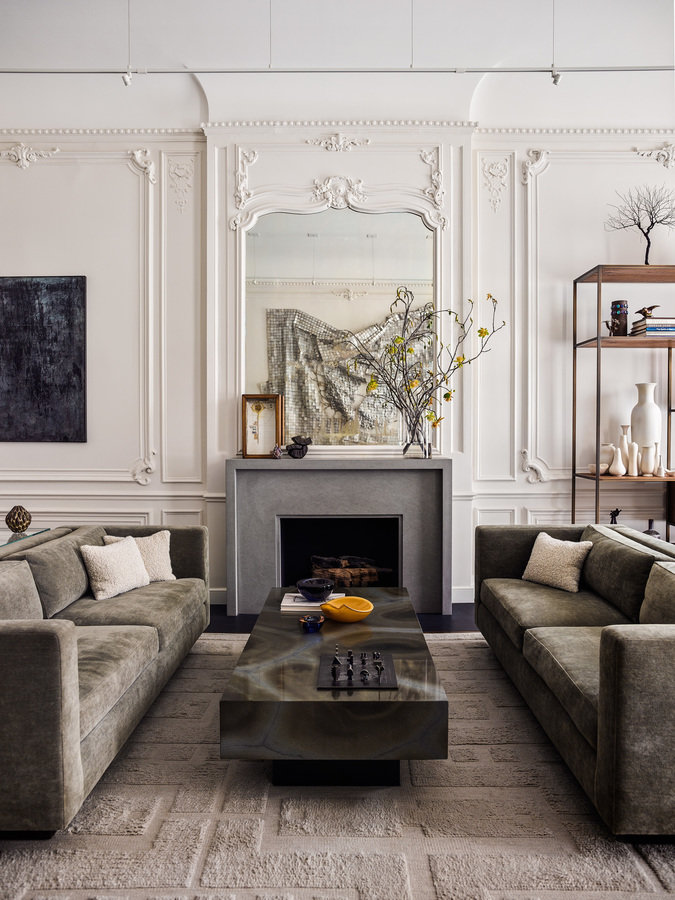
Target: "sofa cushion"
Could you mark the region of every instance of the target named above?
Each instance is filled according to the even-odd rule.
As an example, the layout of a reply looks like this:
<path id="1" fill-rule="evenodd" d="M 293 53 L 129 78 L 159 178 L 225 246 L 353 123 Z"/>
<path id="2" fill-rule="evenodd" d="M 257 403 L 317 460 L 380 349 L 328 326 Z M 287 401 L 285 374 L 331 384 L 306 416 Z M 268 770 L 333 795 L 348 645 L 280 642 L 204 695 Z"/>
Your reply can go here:
<path id="1" fill-rule="evenodd" d="M 661 554 L 675 560 L 675 545 L 661 539 L 629 527 L 617 525 L 611 527 L 611 530 L 631 540 L 648 548 L 658 554 Z"/>
<path id="2" fill-rule="evenodd" d="M 524 634 L 527 629 L 539 626 L 602 626 L 610 624 L 626 624 L 629 620 L 616 608 L 592 592 L 584 591 L 573 593 L 516 579 L 491 578 L 484 581 L 481 587 L 480 599 L 498 622 L 518 650 L 522 648 Z"/>
<path id="3" fill-rule="evenodd" d="M 524 580 L 554 587 L 574 593 L 579 590 L 579 582 L 582 568 L 587 555 L 593 545 L 591 541 L 567 541 L 554 538 L 542 531 L 536 539 L 527 565 L 522 577 Z"/>
<path id="4" fill-rule="evenodd" d="M 577 728 L 592 747 L 597 748 L 599 680 L 599 658 L 602 627 L 559 627 L 549 628 L 540 627 L 529 630 L 525 635 L 523 645 L 523 656 L 546 684 L 569 715 Z"/>
<path id="5" fill-rule="evenodd" d="M 80 739 L 87 736 L 159 653 L 157 630 L 151 627 L 125 625 L 121 626 L 93 626 L 77 628 L 78 667 L 80 710 Z"/>
<path id="6" fill-rule="evenodd" d="M 194 617 L 198 607 L 204 607 L 207 601 L 207 591 L 204 580 L 190 578 L 167 582 L 156 582 L 119 595 L 101 603 L 89 595 L 82 597 L 58 614 L 58 618 L 68 619 L 78 625 L 121 625 L 130 624 L 154 626 L 158 632 L 160 649 L 170 643 Z"/>
<path id="7" fill-rule="evenodd" d="M 51 617 L 83 595 L 88 589 L 88 578 L 80 550 L 83 544 L 102 545 L 105 532 L 102 526 L 83 526 L 64 536 L 30 549 L 17 552 L 11 558 L 26 559 L 29 563 L 46 617 Z"/>
<path id="8" fill-rule="evenodd" d="M 582 540 L 592 540 L 593 546 L 586 560 L 582 575 L 582 586 L 594 591 L 617 607 L 633 622 L 637 622 L 651 568 L 655 560 L 669 561 L 669 557 L 654 550 L 606 527 L 590 524 L 584 531 Z"/>
<path id="9" fill-rule="evenodd" d="M 9 539 L 8 543 L 4 544 L 0 547 L 0 559 L 5 559 L 9 557 L 14 557 L 16 553 L 56 539 L 72 532 L 72 528 L 65 526 L 61 526 L 53 529 L 46 529 L 24 537 L 15 536 Z"/>
<path id="10" fill-rule="evenodd" d="M 5 560 L 0 563 L 0 619 L 44 619 L 43 611 L 38 592 L 28 562 L 19 560 Z"/>
<path id="11" fill-rule="evenodd" d="M 116 543 L 106 546 L 82 546 L 81 551 L 89 579 L 90 588 L 96 600 L 106 600 L 122 593 L 148 584 L 150 580 L 137 545 L 133 537 L 127 537 Z"/>
<path id="12" fill-rule="evenodd" d="M 175 580 L 176 576 L 172 573 L 170 553 L 170 531 L 162 530 L 151 535 L 132 538 L 136 543 L 149 578 L 150 582 L 160 581 Z M 112 544 L 125 540 L 124 537 L 105 534 L 104 544 Z"/>
<path id="13" fill-rule="evenodd" d="M 656 562 L 652 567 L 645 591 L 644 601 L 640 609 L 639 620 L 640 624 L 675 624 L 675 561 L 673 562 Z"/>

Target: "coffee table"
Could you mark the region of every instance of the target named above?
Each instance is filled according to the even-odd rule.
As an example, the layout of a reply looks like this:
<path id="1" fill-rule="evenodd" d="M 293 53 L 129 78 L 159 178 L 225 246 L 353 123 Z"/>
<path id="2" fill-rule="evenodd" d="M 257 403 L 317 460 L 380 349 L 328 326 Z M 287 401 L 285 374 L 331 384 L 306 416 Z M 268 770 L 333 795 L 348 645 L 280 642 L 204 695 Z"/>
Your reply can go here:
<path id="1" fill-rule="evenodd" d="M 271 590 L 220 701 L 220 754 L 222 758 L 273 760 L 273 781 L 279 784 L 399 784 L 400 760 L 447 758 L 448 724 L 448 702 L 406 588 L 360 588 L 358 594 L 372 601 L 375 609 L 365 620 L 348 624 L 327 620 L 318 633 L 304 633 L 298 621 L 300 613 L 280 613 L 280 601 L 287 589 L 278 588 Z M 350 648 L 358 660 L 360 652 L 380 651 L 393 657 L 398 689 L 317 690 L 320 656 L 335 653 L 336 644 L 344 655 Z"/>

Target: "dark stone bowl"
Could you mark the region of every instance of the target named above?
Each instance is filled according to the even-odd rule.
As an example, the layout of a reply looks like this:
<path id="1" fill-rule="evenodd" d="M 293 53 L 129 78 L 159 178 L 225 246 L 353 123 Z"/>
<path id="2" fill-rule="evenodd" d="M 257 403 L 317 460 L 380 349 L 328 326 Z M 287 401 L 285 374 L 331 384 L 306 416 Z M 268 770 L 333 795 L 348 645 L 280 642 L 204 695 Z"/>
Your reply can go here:
<path id="1" fill-rule="evenodd" d="M 334 582 L 325 578 L 314 577 L 310 578 L 300 579 L 296 584 L 297 589 L 307 601 L 323 602 L 329 597 L 334 588 Z"/>

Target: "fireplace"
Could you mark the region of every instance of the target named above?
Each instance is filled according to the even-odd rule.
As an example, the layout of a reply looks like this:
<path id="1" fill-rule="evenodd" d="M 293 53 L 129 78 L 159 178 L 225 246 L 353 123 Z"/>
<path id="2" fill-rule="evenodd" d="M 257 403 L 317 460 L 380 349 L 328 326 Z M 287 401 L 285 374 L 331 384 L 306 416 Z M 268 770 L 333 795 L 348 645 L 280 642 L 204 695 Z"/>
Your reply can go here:
<path id="1" fill-rule="evenodd" d="M 226 464 L 227 544 L 227 614 L 258 613 L 272 587 L 286 587 L 311 574 L 311 556 L 335 558 L 354 556 L 371 560 L 373 569 L 392 570 L 381 577 L 391 577 L 390 585 L 406 587 L 417 612 L 451 613 L 451 460 L 443 458 L 421 459 L 311 457 L 311 452 L 303 459 L 228 459 Z"/>
<path id="2" fill-rule="evenodd" d="M 301 578 L 312 576 L 331 578 L 339 591 L 366 586 L 401 586 L 400 559 L 400 516 L 280 516 L 279 520 L 280 534 L 279 546 L 281 581 L 282 586 L 293 585 Z"/>

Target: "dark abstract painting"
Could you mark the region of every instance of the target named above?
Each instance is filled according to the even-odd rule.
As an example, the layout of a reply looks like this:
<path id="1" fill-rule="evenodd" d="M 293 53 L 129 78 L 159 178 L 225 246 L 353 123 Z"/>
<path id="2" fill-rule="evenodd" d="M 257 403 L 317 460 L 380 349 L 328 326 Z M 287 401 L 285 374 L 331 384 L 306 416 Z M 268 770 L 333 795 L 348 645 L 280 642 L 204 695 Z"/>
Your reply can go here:
<path id="1" fill-rule="evenodd" d="M 82 276 L 47 276 L 43 277 L 0 277 L 0 442 L 86 442 L 86 278 Z"/>

